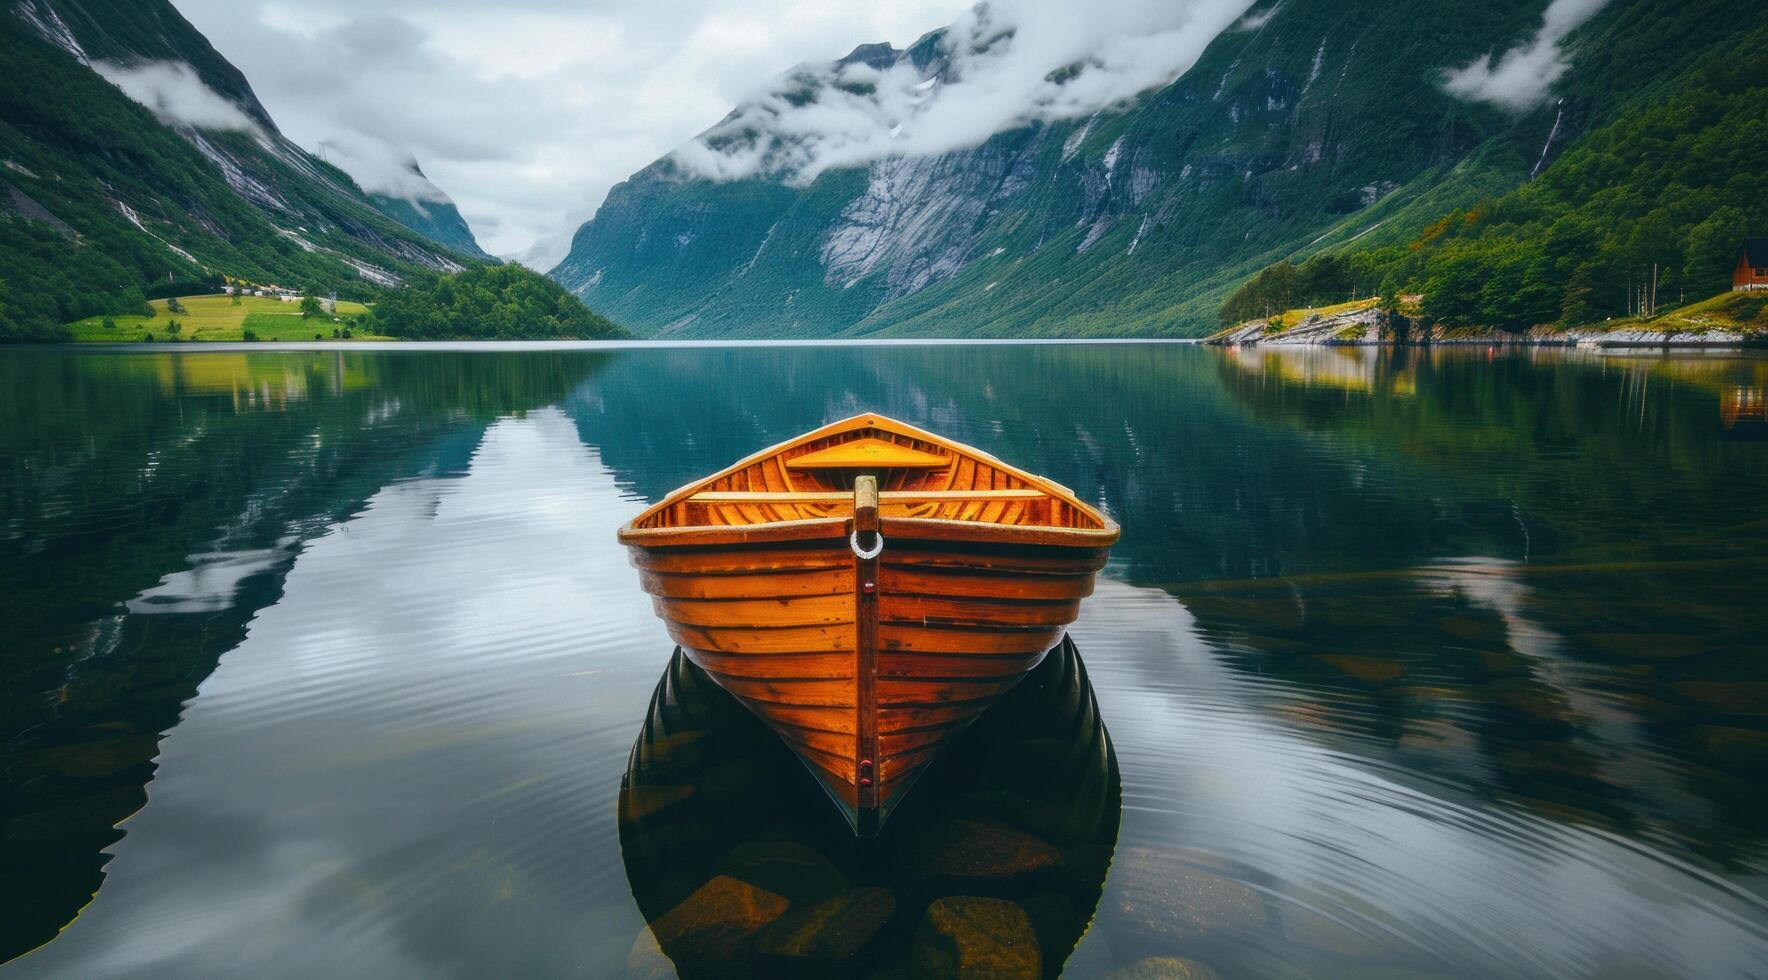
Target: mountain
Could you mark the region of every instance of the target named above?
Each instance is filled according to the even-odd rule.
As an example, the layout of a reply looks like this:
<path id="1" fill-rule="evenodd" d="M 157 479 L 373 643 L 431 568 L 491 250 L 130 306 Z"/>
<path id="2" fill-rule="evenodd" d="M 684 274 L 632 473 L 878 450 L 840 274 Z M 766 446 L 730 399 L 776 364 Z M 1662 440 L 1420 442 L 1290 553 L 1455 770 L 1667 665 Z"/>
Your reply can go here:
<path id="1" fill-rule="evenodd" d="M 496 258 L 483 250 L 452 200 L 444 196 L 439 198 L 421 197 L 405 198 L 370 192 L 366 197 L 378 210 L 433 242 L 459 253 L 482 261 L 495 262 Z"/>
<path id="2" fill-rule="evenodd" d="M 1730 292 L 1741 245 L 1768 225 L 1768 37 L 1768 6 L 1732 13 L 1728 36 L 1710 45 L 1690 67 L 1585 133 L 1539 173 L 1512 191 L 1440 216 L 1409 242 L 1370 248 L 1359 242 L 1334 254 L 1318 254 L 1299 266 L 1282 262 L 1261 272 L 1229 298 L 1220 312 L 1223 325 L 1267 318 L 1269 311 L 1330 305 L 1359 297 L 1418 295 L 1422 319 L 1448 328 L 1493 328 L 1519 332 L 1547 324 L 1567 328 L 1600 324 L 1626 329 L 1760 329 L 1754 315 L 1762 305 Z M 1655 40 L 1662 26 L 1642 21 L 1633 28 Z M 1657 315 L 1687 303 L 1694 306 L 1660 322 Z M 1247 324 L 1256 331 L 1272 324 Z"/>
<path id="3" fill-rule="evenodd" d="M 0 336 L 55 337 L 60 324 L 80 317 L 140 308 L 149 284 L 219 282 L 222 275 L 363 297 L 411 278 L 458 271 L 483 257 L 450 204 L 407 216 L 417 230 L 383 212 L 344 172 L 302 150 L 281 133 L 244 78 L 165 0 L 0 0 L 0 58 L 5 60 L 7 83 L 0 91 L 0 291 Z"/>
<path id="4" fill-rule="evenodd" d="M 693 142 L 616 186 L 552 275 L 593 306 L 645 334 L 680 337 L 1199 335 L 1213 330 L 1221 301 L 1247 277 L 1274 262 L 1346 247 L 1405 243 L 1445 214 L 1522 185 L 1588 132 L 1661 87 L 1757 11 L 1717 0 L 1559 0 L 1440 0 L 1425 7 L 1414 0 L 1264 0 L 1215 36 L 1179 77 L 1102 110 L 1075 116 L 1047 113 L 1009 125 L 977 144 L 879 155 L 871 145 L 840 153 L 863 115 L 900 120 L 891 137 L 971 96 L 964 83 L 978 52 L 1010 47 L 1017 40 L 1010 26 L 989 31 L 986 9 L 961 30 L 936 31 L 905 49 L 868 44 L 838 62 L 797 67 Z M 1048 73 L 1043 91 L 1055 104 L 1085 102 L 1065 90 L 1093 78 L 1086 59 Z M 816 129 L 808 108 L 845 111 L 846 128 Z M 902 110 L 898 80 L 910 82 L 912 107 Z"/>
<path id="5" fill-rule="evenodd" d="M 382 187 L 368 192 L 367 198 L 378 210 L 431 241 L 473 258 L 492 263 L 501 261 L 482 249 L 467 223 L 450 197 L 426 176 L 416 160 L 407 155 L 403 161 L 381 160 L 373 163 L 360 158 L 348 147 L 327 141 L 320 150 L 338 150 L 347 162 L 341 165 L 347 170 L 358 173 L 377 173 L 391 167 L 398 176 Z"/>

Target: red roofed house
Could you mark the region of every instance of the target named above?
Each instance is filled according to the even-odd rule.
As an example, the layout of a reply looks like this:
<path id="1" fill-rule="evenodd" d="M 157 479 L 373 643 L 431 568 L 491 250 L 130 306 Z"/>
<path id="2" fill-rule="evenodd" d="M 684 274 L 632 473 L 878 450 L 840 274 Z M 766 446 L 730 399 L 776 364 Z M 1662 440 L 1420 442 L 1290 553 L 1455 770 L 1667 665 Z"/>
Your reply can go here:
<path id="1" fill-rule="evenodd" d="M 1768 238 L 1747 239 L 1742 245 L 1734 271 L 1733 284 L 1734 291 L 1755 290 L 1768 289 Z"/>

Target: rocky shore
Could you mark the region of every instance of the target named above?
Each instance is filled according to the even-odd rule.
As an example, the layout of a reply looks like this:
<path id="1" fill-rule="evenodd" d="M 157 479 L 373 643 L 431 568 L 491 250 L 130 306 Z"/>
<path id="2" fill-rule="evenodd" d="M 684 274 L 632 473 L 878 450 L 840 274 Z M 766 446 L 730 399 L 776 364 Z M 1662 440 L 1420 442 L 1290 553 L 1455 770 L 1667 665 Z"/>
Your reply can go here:
<path id="1" fill-rule="evenodd" d="M 1213 335 L 1204 342 L 1217 346 L 1308 347 L 1404 345 L 1408 346 L 1509 345 L 1578 347 L 1587 348 L 1734 348 L 1768 346 L 1768 335 L 1737 330 L 1715 329 L 1688 331 L 1586 327 L 1567 330 L 1539 327 L 1520 334 L 1493 328 L 1446 327 L 1371 307 L 1334 314 L 1309 316 L 1293 326 L 1274 329 L 1267 319 L 1247 321 Z"/>

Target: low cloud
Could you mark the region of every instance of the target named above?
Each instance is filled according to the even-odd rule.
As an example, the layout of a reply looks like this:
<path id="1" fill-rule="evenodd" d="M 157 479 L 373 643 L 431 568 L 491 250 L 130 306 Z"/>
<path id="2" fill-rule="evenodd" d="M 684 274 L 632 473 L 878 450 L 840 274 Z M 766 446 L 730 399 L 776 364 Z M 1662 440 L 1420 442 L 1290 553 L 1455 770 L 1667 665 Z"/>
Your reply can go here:
<path id="1" fill-rule="evenodd" d="M 1234 24 L 1233 29 L 1237 31 L 1259 31 L 1278 13 L 1282 6 L 1281 1 L 1263 10 L 1250 11 Z"/>
<path id="2" fill-rule="evenodd" d="M 259 125 L 234 103 L 205 85 L 195 71 L 186 63 L 175 61 L 153 61 L 130 65 L 106 61 L 92 61 L 92 69 L 122 90 L 128 97 L 149 109 L 159 119 L 168 125 L 193 127 L 198 129 L 243 131 L 262 135 Z"/>
<path id="3" fill-rule="evenodd" d="M 424 175 L 414 155 L 390 143 L 357 133 L 323 140 L 319 144 L 319 152 L 325 160 L 350 174 L 364 191 L 419 202 L 446 203 L 451 198 Z"/>
<path id="4" fill-rule="evenodd" d="M 1449 93 L 1467 100 L 1488 102 L 1516 110 L 1526 110 L 1546 100 L 1552 86 L 1569 67 L 1560 44 L 1569 33 L 1587 21 L 1605 6 L 1608 0 L 1554 0 L 1544 13 L 1542 28 L 1528 42 L 1506 52 L 1495 60 L 1490 54 L 1447 74 L 1443 85 Z"/>
<path id="5" fill-rule="evenodd" d="M 302 147 L 318 148 L 361 183 L 388 192 L 412 192 L 399 170 L 414 155 L 426 176 L 454 200 L 484 248 L 546 269 L 563 256 L 575 228 L 594 213 L 611 187 L 702 131 L 784 66 L 849 50 L 858 41 L 912 38 L 961 14 L 966 0 L 890 0 L 886 3 L 753 0 L 736 6 L 728 0 L 507 0 L 496 4 L 466 0 L 174 0 L 175 4 L 246 76 L 281 130 Z"/>
<path id="6" fill-rule="evenodd" d="M 881 69 L 865 63 L 804 65 L 787 73 L 717 126 L 675 151 L 675 160 L 692 171 L 716 179 L 736 179 L 761 174 L 805 183 L 825 170 L 863 164 L 883 157 L 931 155 L 976 145 L 996 133 L 1032 122 L 1080 117 L 1125 102 L 1184 73 L 1213 39 L 1244 17 L 1251 0 L 1106 0 L 1083 6 L 1060 0 L 1006 0 L 976 6 L 959 18 L 942 39 L 939 57 L 923 69 L 904 57 Z"/>

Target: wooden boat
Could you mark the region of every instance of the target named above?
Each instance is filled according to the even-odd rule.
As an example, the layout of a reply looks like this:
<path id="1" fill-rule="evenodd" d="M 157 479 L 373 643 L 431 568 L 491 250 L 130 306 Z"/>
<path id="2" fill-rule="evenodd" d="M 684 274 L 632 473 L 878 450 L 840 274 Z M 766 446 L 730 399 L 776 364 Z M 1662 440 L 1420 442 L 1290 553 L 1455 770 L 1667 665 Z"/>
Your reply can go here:
<path id="1" fill-rule="evenodd" d="M 689 658 L 775 730 L 817 776 L 859 835 L 874 834 L 946 739 L 965 727 L 1059 644 L 1120 532 L 1116 523 L 1060 485 L 1002 463 L 985 453 L 877 414 L 862 414 L 810 432 L 673 492 L 619 531 L 661 618 Z"/>

